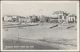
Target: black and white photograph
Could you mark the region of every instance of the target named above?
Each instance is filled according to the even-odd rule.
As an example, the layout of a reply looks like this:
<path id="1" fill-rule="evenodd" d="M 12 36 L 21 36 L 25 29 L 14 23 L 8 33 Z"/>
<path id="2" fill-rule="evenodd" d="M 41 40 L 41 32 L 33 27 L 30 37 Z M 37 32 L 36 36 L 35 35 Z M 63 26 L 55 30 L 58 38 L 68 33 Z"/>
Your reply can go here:
<path id="1" fill-rule="evenodd" d="M 78 1 L 1 1 L 1 31 L 2 29 L 1 38 L 1 49 L 4 50 L 25 50 L 23 51 L 30 50 L 76 50 L 80 49 L 78 48 L 79 44 L 78 46 L 79 34 L 79 25 L 78 27 L 79 23 L 79 7 L 78 9 L 79 4 Z"/>

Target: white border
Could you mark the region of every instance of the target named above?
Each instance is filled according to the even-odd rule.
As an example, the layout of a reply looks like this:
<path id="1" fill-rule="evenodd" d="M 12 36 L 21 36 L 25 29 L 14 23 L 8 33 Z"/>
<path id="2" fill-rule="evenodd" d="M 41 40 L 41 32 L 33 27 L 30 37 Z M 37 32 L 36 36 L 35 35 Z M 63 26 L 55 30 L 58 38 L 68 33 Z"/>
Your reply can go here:
<path id="1" fill-rule="evenodd" d="M 77 2 L 77 17 L 78 17 L 77 19 L 77 50 L 3 50 L 3 38 L 2 38 L 2 33 L 1 33 L 1 51 L 79 51 L 79 1 Z M 1 3 L 1 17 L 2 17 L 2 3 Z M 1 20 L 1 32 L 2 32 L 2 20 Z M 68 2 L 70 2 L 69 0 Z M 1 1 L 2 2 L 2 1 Z M 46 1 L 45 2 L 46 2 Z M 62 2 L 62 1 L 61 1 Z M 72 1 L 71 1 L 72 2 Z M 2 19 L 2 18 L 1 19 Z"/>
<path id="2" fill-rule="evenodd" d="M 77 18 L 78 16 L 77 21 L 77 46 L 79 51 L 79 45 L 80 47 L 79 42 L 79 21 L 80 23 L 79 18 L 79 3 L 77 3 Z"/>
<path id="3" fill-rule="evenodd" d="M 1 5 L 1 51 L 4 49 L 2 49 L 3 47 L 2 43 L 3 45 L 2 34 L 2 30 L 3 32 L 2 27 L 2 2 Z"/>

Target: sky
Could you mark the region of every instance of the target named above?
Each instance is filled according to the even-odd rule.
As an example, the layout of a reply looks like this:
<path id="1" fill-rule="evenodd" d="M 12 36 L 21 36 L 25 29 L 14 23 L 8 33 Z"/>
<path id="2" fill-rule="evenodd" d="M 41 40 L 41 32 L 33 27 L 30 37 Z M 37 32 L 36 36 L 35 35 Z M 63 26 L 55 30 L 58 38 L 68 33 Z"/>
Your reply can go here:
<path id="1" fill-rule="evenodd" d="M 1 13 L 2 11 L 2 16 L 7 15 L 19 15 L 23 16 L 36 15 L 44 15 L 48 16 L 52 15 L 53 12 L 61 10 L 62 11 L 66 11 L 72 14 L 76 14 L 77 10 L 77 3 L 79 2 L 75 1 L 2 1 L 1 4 L 1 10 L 2 8 Z"/>

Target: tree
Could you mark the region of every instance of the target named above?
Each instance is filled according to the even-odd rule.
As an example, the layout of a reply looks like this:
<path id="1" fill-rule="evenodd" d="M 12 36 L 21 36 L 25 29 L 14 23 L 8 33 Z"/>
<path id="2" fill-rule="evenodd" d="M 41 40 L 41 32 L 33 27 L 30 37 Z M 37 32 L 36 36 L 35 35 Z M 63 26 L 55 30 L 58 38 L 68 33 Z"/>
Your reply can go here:
<path id="1" fill-rule="evenodd" d="M 64 11 L 56 11 L 52 14 L 55 15 L 56 14 L 58 16 L 59 22 L 60 23 L 66 22 L 66 19 L 69 14 L 68 12 Z"/>

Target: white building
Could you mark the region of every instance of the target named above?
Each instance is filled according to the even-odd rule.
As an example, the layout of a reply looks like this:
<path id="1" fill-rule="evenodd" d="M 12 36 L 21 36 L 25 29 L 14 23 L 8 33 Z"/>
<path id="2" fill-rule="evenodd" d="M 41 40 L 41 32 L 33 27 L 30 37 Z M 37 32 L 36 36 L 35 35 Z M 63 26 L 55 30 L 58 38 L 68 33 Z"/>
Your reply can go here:
<path id="1" fill-rule="evenodd" d="M 67 22 L 70 23 L 76 23 L 77 21 L 77 17 L 75 15 L 71 14 L 68 16 L 67 17 Z"/>
<path id="2" fill-rule="evenodd" d="M 27 23 L 31 22 L 31 20 L 29 16 L 27 17 L 26 18 Z"/>
<path id="3" fill-rule="evenodd" d="M 4 22 L 12 21 L 12 16 L 4 16 L 3 19 L 4 17 Z"/>

